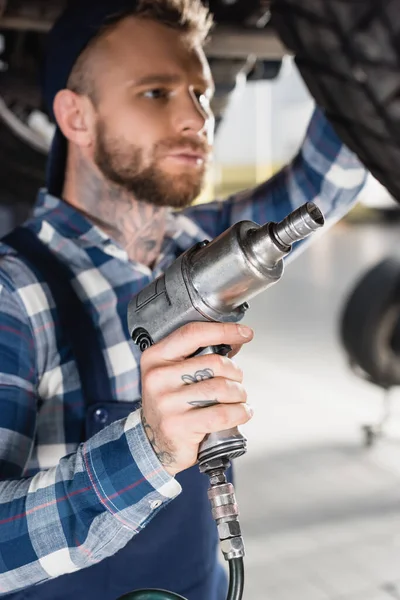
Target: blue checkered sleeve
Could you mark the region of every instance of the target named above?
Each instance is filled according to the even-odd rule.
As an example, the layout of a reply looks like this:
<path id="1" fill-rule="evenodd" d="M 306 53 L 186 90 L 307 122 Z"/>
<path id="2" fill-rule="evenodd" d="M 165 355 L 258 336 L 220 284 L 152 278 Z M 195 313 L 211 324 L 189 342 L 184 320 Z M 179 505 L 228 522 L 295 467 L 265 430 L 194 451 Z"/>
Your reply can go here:
<path id="1" fill-rule="evenodd" d="M 152 450 L 142 426 L 140 411 L 132 412 L 128 418 L 115 422 L 80 446 L 77 451 L 61 459 L 55 467 L 38 473 L 33 477 L 23 477 L 23 471 L 33 447 L 38 403 L 35 340 L 29 319 L 24 310 L 18 291 L 13 290 L 0 267 L 0 595 L 45 581 L 50 578 L 85 568 L 117 552 L 157 514 L 159 510 L 180 492 L 180 484 L 166 473 Z"/>
<path id="2" fill-rule="evenodd" d="M 308 201 L 313 201 L 320 207 L 326 219 L 324 230 L 347 213 L 354 204 L 360 191 L 366 180 L 367 172 L 356 156 L 342 143 L 320 109 L 316 108 L 311 119 L 303 144 L 293 161 L 270 179 L 253 189 L 236 194 L 226 200 L 191 207 L 185 211 L 185 215 L 193 219 L 212 239 L 233 224 L 241 220 L 251 220 L 261 224 L 268 221 L 280 221 L 292 211 Z"/>

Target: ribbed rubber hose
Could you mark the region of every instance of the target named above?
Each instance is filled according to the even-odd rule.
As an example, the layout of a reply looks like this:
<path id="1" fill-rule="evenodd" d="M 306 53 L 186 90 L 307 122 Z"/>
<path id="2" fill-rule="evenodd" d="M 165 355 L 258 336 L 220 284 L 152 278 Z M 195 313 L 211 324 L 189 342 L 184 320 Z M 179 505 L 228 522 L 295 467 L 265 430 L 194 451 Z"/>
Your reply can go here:
<path id="1" fill-rule="evenodd" d="M 243 558 L 237 558 L 229 561 L 229 587 L 228 591 L 227 600 L 242 600 L 243 593 L 244 587 L 244 569 Z"/>

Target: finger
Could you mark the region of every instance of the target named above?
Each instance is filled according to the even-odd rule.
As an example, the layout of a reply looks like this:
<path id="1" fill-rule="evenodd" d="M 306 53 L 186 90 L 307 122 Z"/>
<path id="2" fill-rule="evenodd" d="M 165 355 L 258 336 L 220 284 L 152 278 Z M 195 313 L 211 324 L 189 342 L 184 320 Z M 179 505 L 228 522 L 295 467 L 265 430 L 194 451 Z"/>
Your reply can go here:
<path id="1" fill-rule="evenodd" d="M 223 344 L 236 345 L 249 342 L 253 337 L 253 333 L 252 329 L 244 325 L 240 325 L 232 323 L 202 322 L 192 322 L 181 327 L 161 341 L 143 352 L 143 357 L 146 357 L 146 363 L 162 361 L 167 362 L 176 361 L 180 361 L 196 352 L 199 348 Z"/>
<path id="2" fill-rule="evenodd" d="M 232 358 L 237 355 L 240 351 L 241 349 L 243 344 L 238 344 L 240 345 L 236 345 L 232 346 L 232 351 L 228 353 L 228 357 L 231 358 Z"/>
<path id="3" fill-rule="evenodd" d="M 195 357 L 179 362 L 151 369 L 146 375 L 144 384 L 146 389 L 153 395 L 164 393 L 167 390 L 176 391 L 185 386 L 216 377 L 223 377 L 230 380 L 239 382 L 243 382 L 243 373 L 240 367 L 227 357 L 215 354 L 209 354 Z"/>
<path id="4" fill-rule="evenodd" d="M 200 382 L 195 385 L 186 386 L 182 388 L 174 394 L 168 394 L 168 409 L 180 412 L 186 407 L 188 409 L 206 407 L 213 404 L 224 404 L 245 403 L 247 400 L 247 393 L 244 387 L 241 383 L 218 377 L 213 379 Z"/>
<path id="5" fill-rule="evenodd" d="M 187 431 L 192 431 L 198 435 L 199 444 L 206 434 L 222 431 L 242 425 L 248 422 L 253 417 L 253 410 L 248 404 L 242 403 L 236 404 L 225 404 L 189 411 L 185 416 L 186 427 Z"/>

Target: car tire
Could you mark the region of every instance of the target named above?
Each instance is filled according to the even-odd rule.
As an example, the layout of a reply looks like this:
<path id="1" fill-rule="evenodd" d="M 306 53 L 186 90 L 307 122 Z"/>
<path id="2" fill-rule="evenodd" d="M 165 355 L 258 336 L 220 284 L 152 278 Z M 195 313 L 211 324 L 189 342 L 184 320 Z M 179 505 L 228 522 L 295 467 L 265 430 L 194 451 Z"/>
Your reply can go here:
<path id="1" fill-rule="evenodd" d="M 400 200 L 400 47 L 398 42 L 400 34 L 400 0 L 273 0 L 271 8 L 273 24 L 285 45 L 295 53 L 297 65 L 312 95 L 325 112 L 340 137 L 358 156 L 375 177 L 385 186 L 395 199 Z"/>
<path id="2" fill-rule="evenodd" d="M 366 379 L 386 389 L 400 385 L 400 256 L 394 255 L 381 261 L 365 273 L 356 283 L 345 301 L 340 318 L 340 339 L 351 366 Z"/>

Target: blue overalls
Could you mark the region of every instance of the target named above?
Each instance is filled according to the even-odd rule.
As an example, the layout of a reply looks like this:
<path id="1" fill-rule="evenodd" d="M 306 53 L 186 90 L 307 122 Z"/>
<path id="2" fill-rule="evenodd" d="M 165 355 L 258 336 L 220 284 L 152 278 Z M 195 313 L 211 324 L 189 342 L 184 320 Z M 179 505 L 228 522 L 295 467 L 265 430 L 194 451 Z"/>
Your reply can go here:
<path id="1" fill-rule="evenodd" d="M 130 591 L 145 588 L 161 588 L 180 594 L 189 600 L 225 600 L 227 589 L 226 573 L 216 560 L 218 541 L 216 525 L 212 518 L 207 493 L 208 479 L 196 466 L 181 473 L 176 477 L 182 487 L 182 492 L 118 553 L 93 566 L 14 593 L 6 596 L 15 600 L 113 600 Z M 131 403 L 113 401 L 105 363 L 97 337 L 97 331 L 85 308 L 76 295 L 70 283 L 73 273 L 52 254 L 28 228 L 19 228 L 2 240 L 7 244 L 16 249 L 34 271 L 47 282 L 56 303 L 60 325 L 66 333 L 76 361 L 86 404 L 86 422 L 82 429 L 82 442 L 112 422 L 125 417 L 138 406 L 138 401 Z"/>

